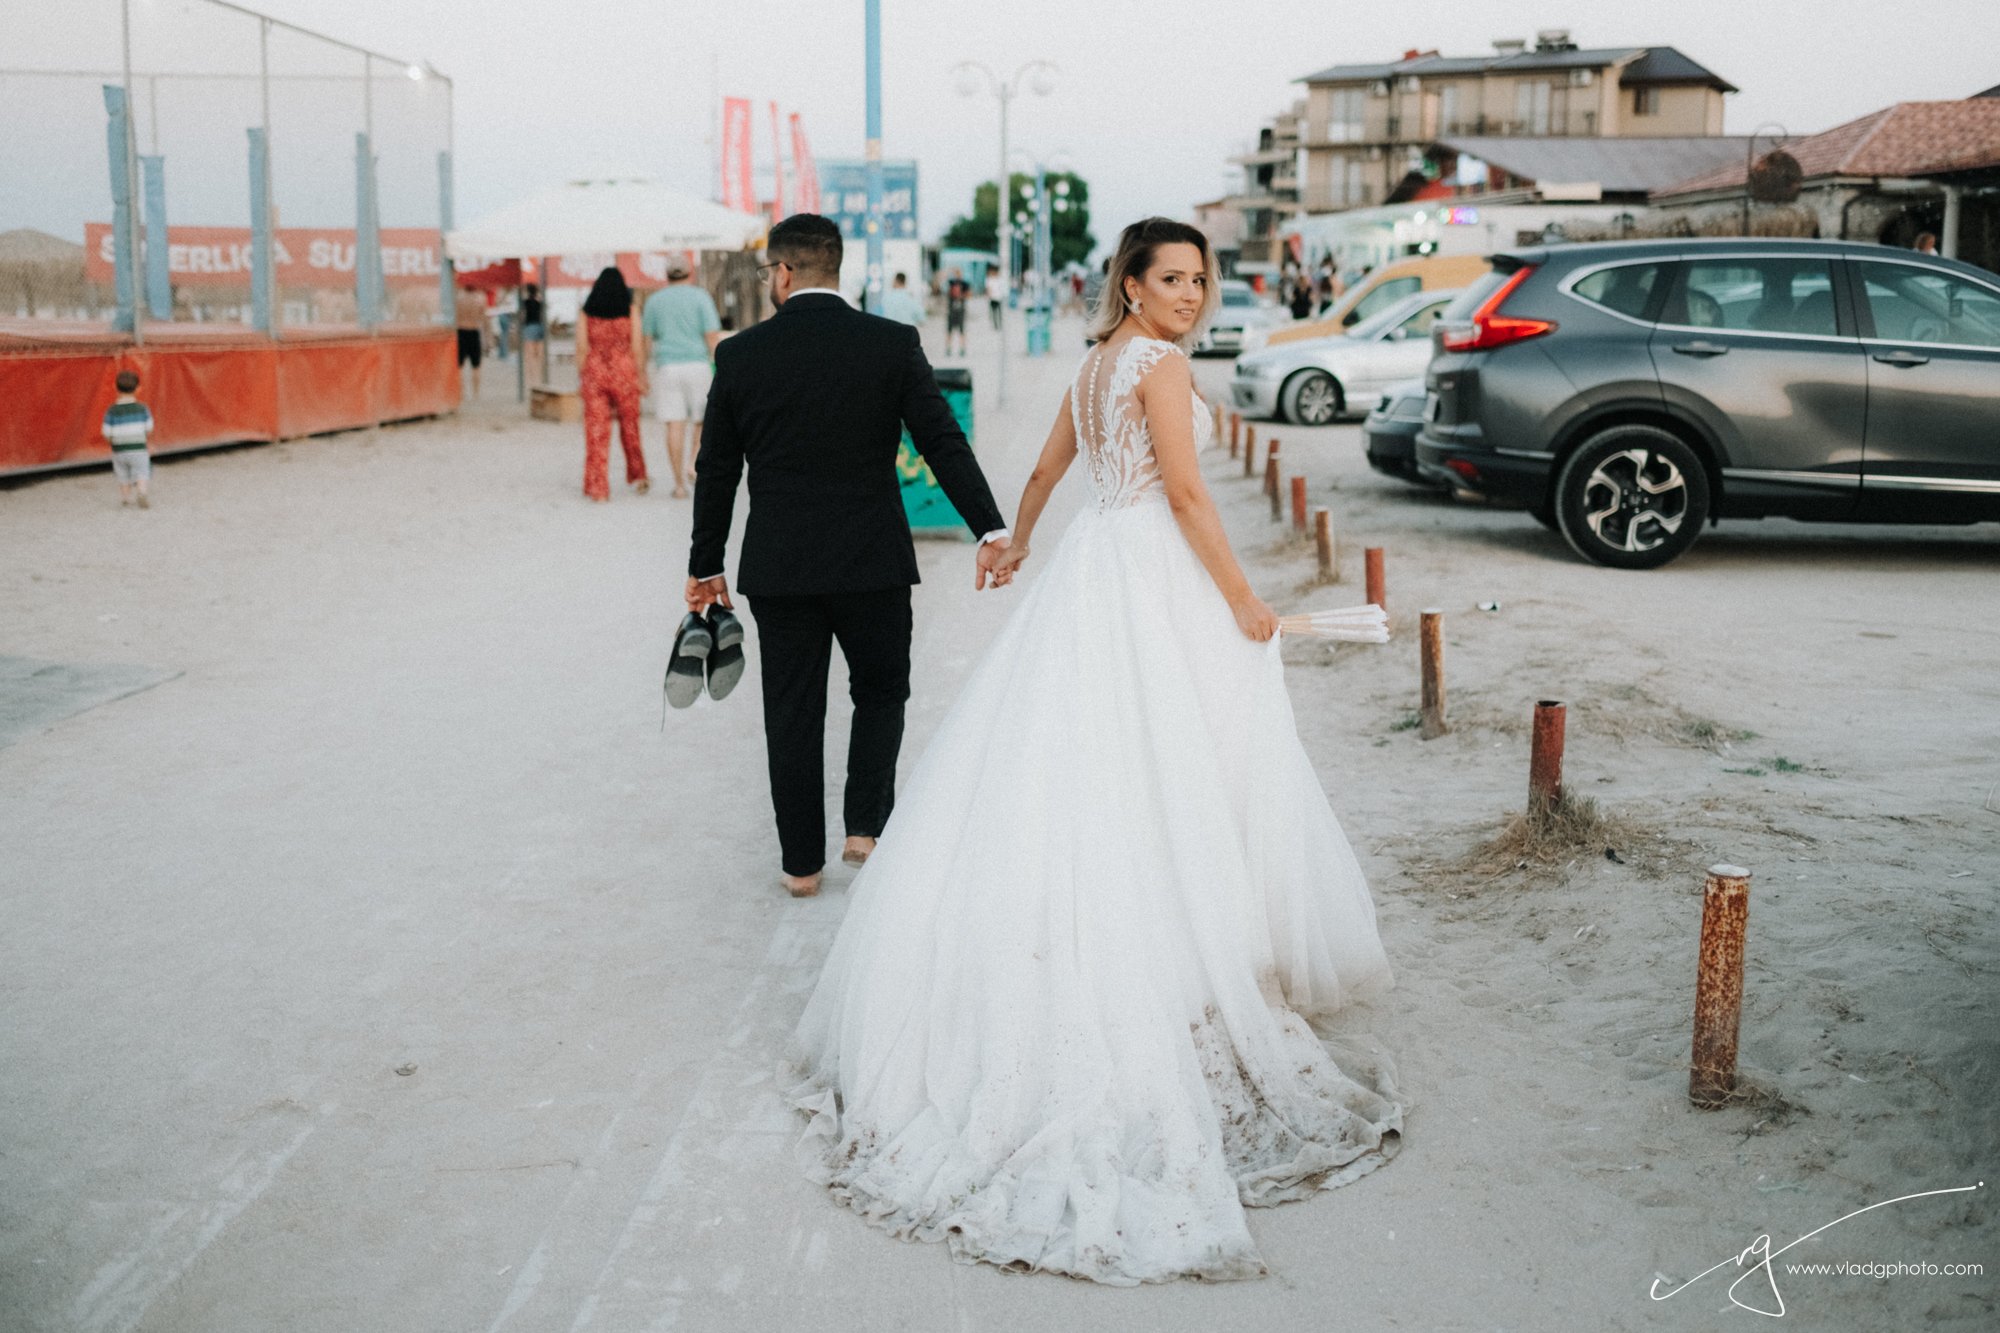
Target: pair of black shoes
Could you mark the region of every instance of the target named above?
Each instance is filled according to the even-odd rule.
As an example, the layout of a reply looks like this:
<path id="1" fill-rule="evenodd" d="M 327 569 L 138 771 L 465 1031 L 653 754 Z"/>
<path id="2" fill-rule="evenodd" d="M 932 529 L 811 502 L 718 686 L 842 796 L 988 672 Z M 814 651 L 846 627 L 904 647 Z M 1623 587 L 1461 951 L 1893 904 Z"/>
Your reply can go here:
<path id="1" fill-rule="evenodd" d="M 716 701 L 728 696 L 744 673 L 743 628 L 740 620 L 717 602 L 711 605 L 706 616 L 687 612 L 677 632 L 665 679 L 666 701 L 675 708 L 689 708 L 705 690 Z"/>

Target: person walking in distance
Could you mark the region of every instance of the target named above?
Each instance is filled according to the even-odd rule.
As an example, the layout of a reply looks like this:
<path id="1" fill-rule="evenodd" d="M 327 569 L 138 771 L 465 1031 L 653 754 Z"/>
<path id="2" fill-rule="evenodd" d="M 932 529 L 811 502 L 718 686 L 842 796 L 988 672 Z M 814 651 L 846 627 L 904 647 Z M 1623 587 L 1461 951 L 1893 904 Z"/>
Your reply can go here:
<path id="1" fill-rule="evenodd" d="M 926 314 L 922 300 L 909 287 L 906 273 L 898 272 L 894 277 L 891 289 L 885 295 L 881 314 L 886 318 L 914 327 L 919 327 L 925 322 Z"/>
<path id="2" fill-rule="evenodd" d="M 616 414 L 627 482 L 640 495 L 649 489 L 639 427 L 641 397 L 649 390 L 643 334 L 631 316 L 632 293 L 621 271 L 613 265 L 603 268 L 585 301 L 576 325 L 576 358 L 584 416 L 586 451 L 583 492 L 590 501 L 609 501 L 608 456 L 612 416 Z"/>
<path id="3" fill-rule="evenodd" d="M 538 284 L 529 283 L 523 288 L 520 301 L 522 350 L 525 361 L 524 371 L 528 382 L 539 385 L 544 382 L 546 342 L 545 306 Z"/>
<path id="4" fill-rule="evenodd" d="M 116 377 L 117 398 L 103 416 L 102 433 L 111 449 L 114 474 L 118 479 L 121 506 L 131 505 L 136 497 L 138 508 L 150 508 L 149 485 L 151 465 L 148 441 L 155 424 L 150 410 L 135 397 L 141 378 L 132 370 L 121 370 Z"/>
<path id="5" fill-rule="evenodd" d="M 651 347 L 654 413 L 663 424 L 675 499 L 688 497 L 687 478 L 693 459 L 684 460 L 683 451 L 698 457 L 704 409 L 712 379 L 711 356 L 722 337 L 719 313 L 707 290 L 695 283 L 686 260 L 676 257 L 668 261 L 668 285 L 647 298 L 642 319 L 642 332 Z"/>
<path id="6" fill-rule="evenodd" d="M 966 340 L 965 319 L 970 290 L 970 286 L 961 269 L 953 268 L 945 287 L 947 324 L 946 333 L 946 354 L 951 356 L 954 337 L 958 356 L 966 356 Z"/>
<path id="7" fill-rule="evenodd" d="M 1002 309 L 1005 297 L 1005 286 L 996 267 L 989 267 L 986 274 L 984 286 L 992 329 L 999 332 L 1002 328 Z"/>
<path id="8" fill-rule="evenodd" d="M 1913 247 L 1916 253 L 1938 257 L 1937 237 L 1934 233 L 1927 231 L 1918 234 Z"/>
<path id="9" fill-rule="evenodd" d="M 480 376 L 487 311 L 484 295 L 475 288 L 459 287 L 455 299 L 455 319 L 457 343 L 457 363 L 462 368 L 469 366 L 470 397 L 477 399 L 480 394 Z"/>
<path id="10" fill-rule="evenodd" d="M 817 893 L 826 852 L 823 759 L 827 681 L 832 646 L 837 642 L 847 663 L 853 710 L 844 801 L 845 861 L 865 862 L 893 809 L 896 764 L 910 689 L 911 585 L 920 580 L 896 464 L 903 429 L 976 538 L 975 588 L 1007 582 L 995 576 L 1010 539 L 989 487 L 923 353 L 916 329 L 855 310 L 837 290 L 844 244 L 837 223 L 817 214 L 794 214 L 770 229 L 764 274 L 777 313 L 721 343 L 707 409 L 707 439 L 697 462 L 686 598 L 689 613 L 733 605 L 723 563 L 738 487 L 747 466 L 750 500 L 737 581 L 758 628 L 768 765 L 785 889 L 798 898 Z"/>

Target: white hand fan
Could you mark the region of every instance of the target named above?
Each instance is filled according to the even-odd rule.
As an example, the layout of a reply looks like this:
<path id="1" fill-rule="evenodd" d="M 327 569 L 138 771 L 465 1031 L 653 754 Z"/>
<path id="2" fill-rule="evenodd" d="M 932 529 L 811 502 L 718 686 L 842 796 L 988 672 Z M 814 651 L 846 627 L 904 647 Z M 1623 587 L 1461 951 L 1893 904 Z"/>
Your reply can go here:
<path id="1" fill-rule="evenodd" d="M 1280 633 L 1285 636 L 1368 643 L 1387 643 L 1389 639 L 1386 614 L 1382 608 L 1372 604 L 1319 612 L 1280 616 Z"/>

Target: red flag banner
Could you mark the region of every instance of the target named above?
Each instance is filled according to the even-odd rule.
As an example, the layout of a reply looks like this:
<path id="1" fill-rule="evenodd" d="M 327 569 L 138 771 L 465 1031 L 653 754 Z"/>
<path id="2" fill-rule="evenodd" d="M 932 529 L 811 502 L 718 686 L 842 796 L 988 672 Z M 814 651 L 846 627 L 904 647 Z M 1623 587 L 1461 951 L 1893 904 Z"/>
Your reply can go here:
<path id="1" fill-rule="evenodd" d="M 817 169 L 802 126 L 800 114 L 792 112 L 790 119 L 793 143 L 793 164 L 795 181 L 794 200 L 796 211 L 810 213 L 820 213 L 820 193 Z"/>
<path id="2" fill-rule="evenodd" d="M 774 180 L 773 223 L 780 221 L 792 211 L 787 207 L 787 199 L 783 159 L 783 148 L 779 112 L 774 100 L 768 103 L 772 136 Z"/>
<path id="3" fill-rule="evenodd" d="M 749 99 L 730 97 L 723 100 L 721 159 L 722 203 L 728 207 L 748 212 L 756 212 L 758 208 L 755 192 L 752 158 L 751 103 Z"/>

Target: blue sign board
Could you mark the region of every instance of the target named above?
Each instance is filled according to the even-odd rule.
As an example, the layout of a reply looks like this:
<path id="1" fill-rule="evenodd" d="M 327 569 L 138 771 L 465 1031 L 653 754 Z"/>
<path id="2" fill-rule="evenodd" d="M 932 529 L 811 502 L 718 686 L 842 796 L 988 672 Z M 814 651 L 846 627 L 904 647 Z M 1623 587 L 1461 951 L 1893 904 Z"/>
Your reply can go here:
<path id="1" fill-rule="evenodd" d="M 866 162 L 858 159 L 818 161 L 821 213 L 835 220 L 847 240 L 866 239 L 867 203 Z M 917 163 L 913 160 L 883 161 L 882 166 L 884 179 L 882 233 L 886 239 L 915 239 L 917 235 Z"/>

